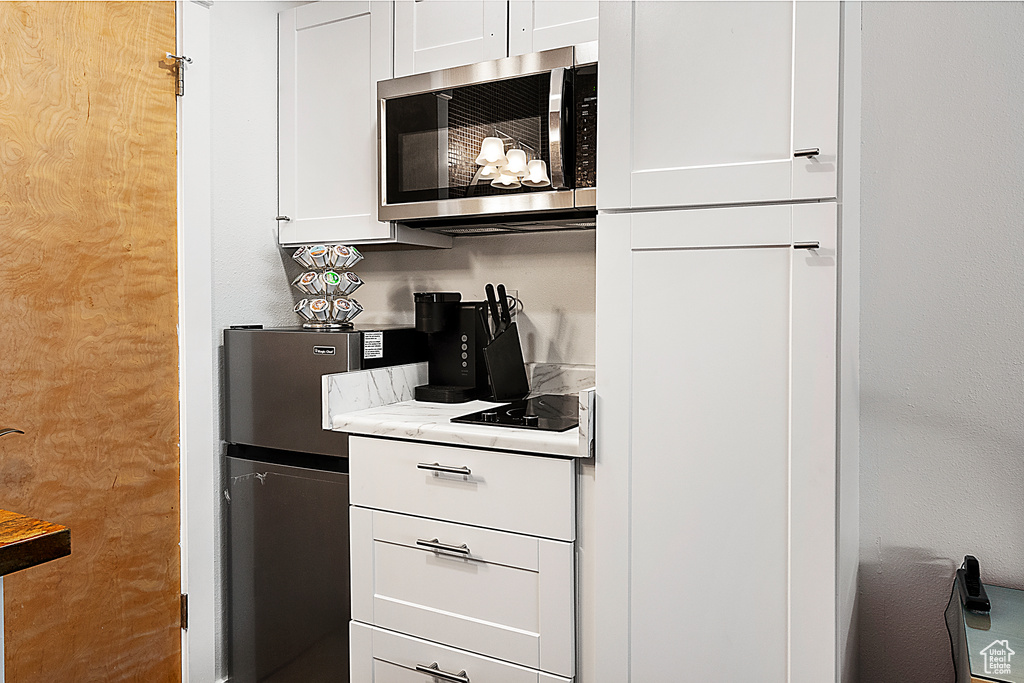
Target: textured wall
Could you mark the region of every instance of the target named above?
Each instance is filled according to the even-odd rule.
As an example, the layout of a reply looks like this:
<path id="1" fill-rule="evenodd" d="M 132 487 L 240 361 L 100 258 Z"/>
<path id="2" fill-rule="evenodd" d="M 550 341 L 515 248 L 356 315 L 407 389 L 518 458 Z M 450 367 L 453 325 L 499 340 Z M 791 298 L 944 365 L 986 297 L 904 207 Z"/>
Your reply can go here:
<path id="1" fill-rule="evenodd" d="M 212 52 L 214 61 L 212 109 L 214 321 L 216 330 L 238 323 L 262 323 L 267 326 L 293 324 L 290 284 L 286 271 L 287 254 L 277 246 L 277 96 L 277 12 L 302 2 L 215 2 L 212 8 Z"/>
<path id="2" fill-rule="evenodd" d="M 532 362 L 594 364 L 595 278 L 595 231 L 562 232 L 456 238 L 452 250 L 384 252 L 366 252 L 365 260 L 354 268 L 366 282 L 354 295 L 366 309 L 358 320 L 362 323 L 414 323 L 413 291 L 459 291 L 465 300 L 483 300 L 485 283 L 503 283 L 510 290 L 516 290 L 524 306 L 518 319 L 525 360 Z"/>
<path id="3" fill-rule="evenodd" d="M 867 3 L 863 5 L 863 107 L 861 377 L 861 525 L 860 664 L 862 681 L 954 681 L 942 615 L 954 571 L 966 553 L 978 555 L 987 582 L 1024 588 L 1024 282 L 1024 233 L 1020 230 L 1024 204 L 1024 93 L 1021 76 L 1024 71 L 1024 3 Z"/>
<path id="4" fill-rule="evenodd" d="M 284 2 L 214 2 L 210 10 L 211 58 L 211 195 L 213 264 L 213 337 L 218 348 L 218 377 L 214 387 L 214 405 L 222 405 L 222 329 L 232 324 L 254 322 L 275 325 L 291 324 L 289 281 L 285 277 L 284 257 L 276 242 L 277 186 L 277 11 L 300 3 Z M 222 640 L 216 643 L 218 672 L 227 674 L 227 663 Z M 220 473 L 220 428 L 210 449 Z M 218 493 L 215 511 L 220 511 L 219 484 L 214 486 Z M 221 556 L 214 558 L 219 577 Z M 215 596 L 221 597 L 221 586 L 215 587 Z M 218 630 L 226 628 L 222 615 Z M 220 519 L 215 521 L 219 539 Z"/>

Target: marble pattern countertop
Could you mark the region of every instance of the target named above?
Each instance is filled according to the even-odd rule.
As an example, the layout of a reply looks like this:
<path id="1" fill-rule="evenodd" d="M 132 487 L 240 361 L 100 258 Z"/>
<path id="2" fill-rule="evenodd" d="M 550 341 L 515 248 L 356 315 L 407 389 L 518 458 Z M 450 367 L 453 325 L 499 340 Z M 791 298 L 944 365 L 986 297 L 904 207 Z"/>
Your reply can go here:
<path id="1" fill-rule="evenodd" d="M 451 423 L 451 418 L 502 404 L 483 401 L 473 401 L 457 404 L 426 403 L 412 400 L 333 416 L 333 429 L 354 434 L 381 436 L 456 445 L 464 445 L 522 452 L 575 457 L 587 457 L 580 452 L 578 431 L 555 432 L 471 424 Z"/>
<path id="2" fill-rule="evenodd" d="M 353 434 L 377 436 L 568 457 L 590 457 L 593 447 L 591 430 L 593 395 L 593 369 L 586 366 L 570 366 L 570 372 L 559 374 L 548 368 L 530 368 L 532 393 L 577 393 L 581 395 L 580 428 L 561 432 L 454 423 L 449 419 L 502 404 L 484 401 L 449 404 L 410 401 L 414 386 L 425 382 L 425 367 L 421 364 L 324 376 L 324 428 Z"/>

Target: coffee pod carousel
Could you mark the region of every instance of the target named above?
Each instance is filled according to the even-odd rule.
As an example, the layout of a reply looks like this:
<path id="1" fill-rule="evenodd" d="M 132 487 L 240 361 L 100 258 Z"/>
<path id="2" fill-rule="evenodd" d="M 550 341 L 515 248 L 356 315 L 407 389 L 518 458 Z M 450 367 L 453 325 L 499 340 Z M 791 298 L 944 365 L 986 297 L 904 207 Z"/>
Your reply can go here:
<path id="1" fill-rule="evenodd" d="M 305 296 L 294 305 L 294 312 L 302 318 L 304 328 L 324 330 L 352 328 L 354 319 L 363 309 L 360 304 L 349 296 L 364 283 L 360 277 L 349 269 L 364 258 L 355 247 L 340 245 L 319 245 L 299 246 L 293 254 L 293 259 L 307 269 L 293 280 L 292 285 Z"/>

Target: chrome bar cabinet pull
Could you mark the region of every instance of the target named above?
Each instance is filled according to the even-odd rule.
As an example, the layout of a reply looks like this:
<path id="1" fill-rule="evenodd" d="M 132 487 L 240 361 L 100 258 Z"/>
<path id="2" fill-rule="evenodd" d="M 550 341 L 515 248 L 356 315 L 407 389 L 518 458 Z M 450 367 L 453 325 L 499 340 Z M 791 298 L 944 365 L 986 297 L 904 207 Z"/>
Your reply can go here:
<path id="1" fill-rule="evenodd" d="M 19 429 L 13 428 L 0 428 L 0 436 L 4 436 L 13 433 L 21 434 L 25 434 L 25 432 Z"/>
<path id="2" fill-rule="evenodd" d="M 458 467 L 443 465 L 436 463 L 418 463 L 416 468 L 424 470 L 453 474 L 468 476 L 472 474 L 470 468 L 464 466 Z"/>
<path id="3" fill-rule="evenodd" d="M 428 540 L 422 539 L 415 540 L 417 545 L 439 552 L 444 552 L 455 553 L 464 556 L 469 556 L 470 550 L 466 544 L 462 544 L 458 546 L 440 543 L 438 538 Z"/>
<path id="4" fill-rule="evenodd" d="M 417 664 L 415 668 L 417 672 L 423 673 L 448 681 L 455 683 L 470 683 L 470 679 L 464 669 L 458 673 L 451 673 L 440 669 L 438 662 L 434 662 L 429 665 L 423 665 Z"/>
<path id="5" fill-rule="evenodd" d="M 818 156 L 820 152 L 820 148 L 808 148 L 794 151 L 793 156 L 796 157 L 805 157 L 809 158 Z"/>
<path id="6" fill-rule="evenodd" d="M 816 250 L 820 248 L 820 243 L 816 241 L 810 241 L 808 242 L 796 242 L 792 245 L 794 249 L 799 249 Z"/>

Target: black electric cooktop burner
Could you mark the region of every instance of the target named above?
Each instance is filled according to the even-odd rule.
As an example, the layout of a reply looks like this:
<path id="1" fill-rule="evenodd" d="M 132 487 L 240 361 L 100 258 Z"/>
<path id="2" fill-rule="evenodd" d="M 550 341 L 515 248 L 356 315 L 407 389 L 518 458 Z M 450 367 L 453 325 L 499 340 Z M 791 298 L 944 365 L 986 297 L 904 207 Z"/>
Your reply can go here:
<path id="1" fill-rule="evenodd" d="M 578 412 L 578 395 L 541 395 L 535 397 L 485 409 L 474 413 L 452 418 L 450 422 L 561 432 L 577 427 L 579 423 Z"/>

